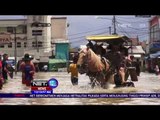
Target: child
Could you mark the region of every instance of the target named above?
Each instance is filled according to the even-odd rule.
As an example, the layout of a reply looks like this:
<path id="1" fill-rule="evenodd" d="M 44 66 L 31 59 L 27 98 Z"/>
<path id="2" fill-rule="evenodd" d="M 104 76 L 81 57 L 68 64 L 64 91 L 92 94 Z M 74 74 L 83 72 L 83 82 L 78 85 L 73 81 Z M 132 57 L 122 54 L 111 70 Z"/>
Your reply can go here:
<path id="1" fill-rule="evenodd" d="M 75 57 L 74 56 L 73 63 L 71 63 L 69 67 L 68 72 L 69 74 L 71 71 L 71 79 L 72 85 L 78 85 L 78 76 L 77 63 L 76 65 L 77 61 L 77 58 Z"/>
<path id="2" fill-rule="evenodd" d="M 29 54 L 25 54 L 23 60 L 25 62 L 21 63 L 22 78 L 22 83 L 26 84 L 26 86 L 30 86 L 32 79 L 33 81 L 33 76 L 35 72 L 35 68 L 33 63 L 31 61 L 31 57 L 30 59 Z"/>

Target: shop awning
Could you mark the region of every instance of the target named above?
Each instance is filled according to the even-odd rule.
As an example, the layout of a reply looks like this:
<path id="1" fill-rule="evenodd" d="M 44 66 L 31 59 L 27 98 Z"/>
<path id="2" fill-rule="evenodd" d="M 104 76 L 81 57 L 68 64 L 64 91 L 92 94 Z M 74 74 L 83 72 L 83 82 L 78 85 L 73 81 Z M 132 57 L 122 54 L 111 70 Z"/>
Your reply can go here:
<path id="1" fill-rule="evenodd" d="M 133 46 L 131 50 L 130 48 L 128 51 L 129 53 L 140 54 L 145 54 L 145 52 L 142 47 L 143 46 Z"/>
<path id="2" fill-rule="evenodd" d="M 154 43 L 149 46 L 150 51 L 153 52 L 160 51 L 160 43 L 158 42 L 159 43 Z"/>
<path id="3" fill-rule="evenodd" d="M 156 58 L 160 56 L 160 51 L 157 52 L 153 54 L 150 54 L 150 58 Z"/>
<path id="4" fill-rule="evenodd" d="M 53 64 L 62 63 L 66 63 L 67 62 L 66 59 L 49 59 L 49 64 Z"/>

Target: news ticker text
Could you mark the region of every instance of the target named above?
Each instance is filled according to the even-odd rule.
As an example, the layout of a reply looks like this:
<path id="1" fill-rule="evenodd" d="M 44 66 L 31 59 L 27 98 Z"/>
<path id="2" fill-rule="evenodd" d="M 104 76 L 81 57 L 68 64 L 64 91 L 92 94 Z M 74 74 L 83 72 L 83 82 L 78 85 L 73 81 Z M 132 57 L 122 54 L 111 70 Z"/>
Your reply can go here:
<path id="1" fill-rule="evenodd" d="M 160 98 L 160 93 L 62 93 L 46 94 L 39 94 L 23 93 L 1 93 L 0 96 L 0 98 Z"/>

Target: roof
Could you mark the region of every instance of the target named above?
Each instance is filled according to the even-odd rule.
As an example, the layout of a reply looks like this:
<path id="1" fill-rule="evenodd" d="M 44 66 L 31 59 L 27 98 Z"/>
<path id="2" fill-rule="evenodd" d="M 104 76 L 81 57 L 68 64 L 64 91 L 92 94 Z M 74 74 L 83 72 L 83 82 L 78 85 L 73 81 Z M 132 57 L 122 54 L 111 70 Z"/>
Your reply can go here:
<path id="1" fill-rule="evenodd" d="M 145 54 L 145 52 L 142 47 L 143 46 L 133 46 L 132 49 L 133 53 L 141 54 Z M 131 49 L 130 48 L 128 52 L 131 53 Z"/>
<path id="2" fill-rule="evenodd" d="M 160 56 L 160 51 L 157 52 L 153 54 L 150 54 L 150 58 L 156 58 Z"/>
<path id="3" fill-rule="evenodd" d="M 66 63 L 67 62 L 66 59 L 49 59 L 49 64 L 50 64 L 53 63 L 51 64 L 62 63 Z"/>
<path id="4" fill-rule="evenodd" d="M 124 42 L 129 41 L 129 38 L 127 36 L 115 35 L 94 35 L 92 36 L 87 36 L 86 39 L 89 40 L 99 42 L 105 42 L 110 43 L 115 42 L 113 43 L 118 42 Z"/>
<path id="5" fill-rule="evenodd" d="M 160 51 L 160 43 L 158 42 L 156 42 L 149 45 L 150 52 L 155 52 Z"/>
<path id="6" fill-rule="evenodd" d="M 24 18 L 20 19 L 0 19 L 0 21 L 22 21 L 27 20 L 27 18 Z"/>

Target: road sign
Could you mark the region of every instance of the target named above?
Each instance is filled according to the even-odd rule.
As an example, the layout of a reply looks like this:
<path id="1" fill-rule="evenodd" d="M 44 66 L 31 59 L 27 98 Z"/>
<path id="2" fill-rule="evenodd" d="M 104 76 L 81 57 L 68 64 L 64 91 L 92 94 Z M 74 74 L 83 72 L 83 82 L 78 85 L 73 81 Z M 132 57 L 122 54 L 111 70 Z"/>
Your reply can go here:
<path id="1" fill-rule="evenodd" d="M 32 30 L 32 36 L 41 36 L 42 34 L 42 30 Z"/>

